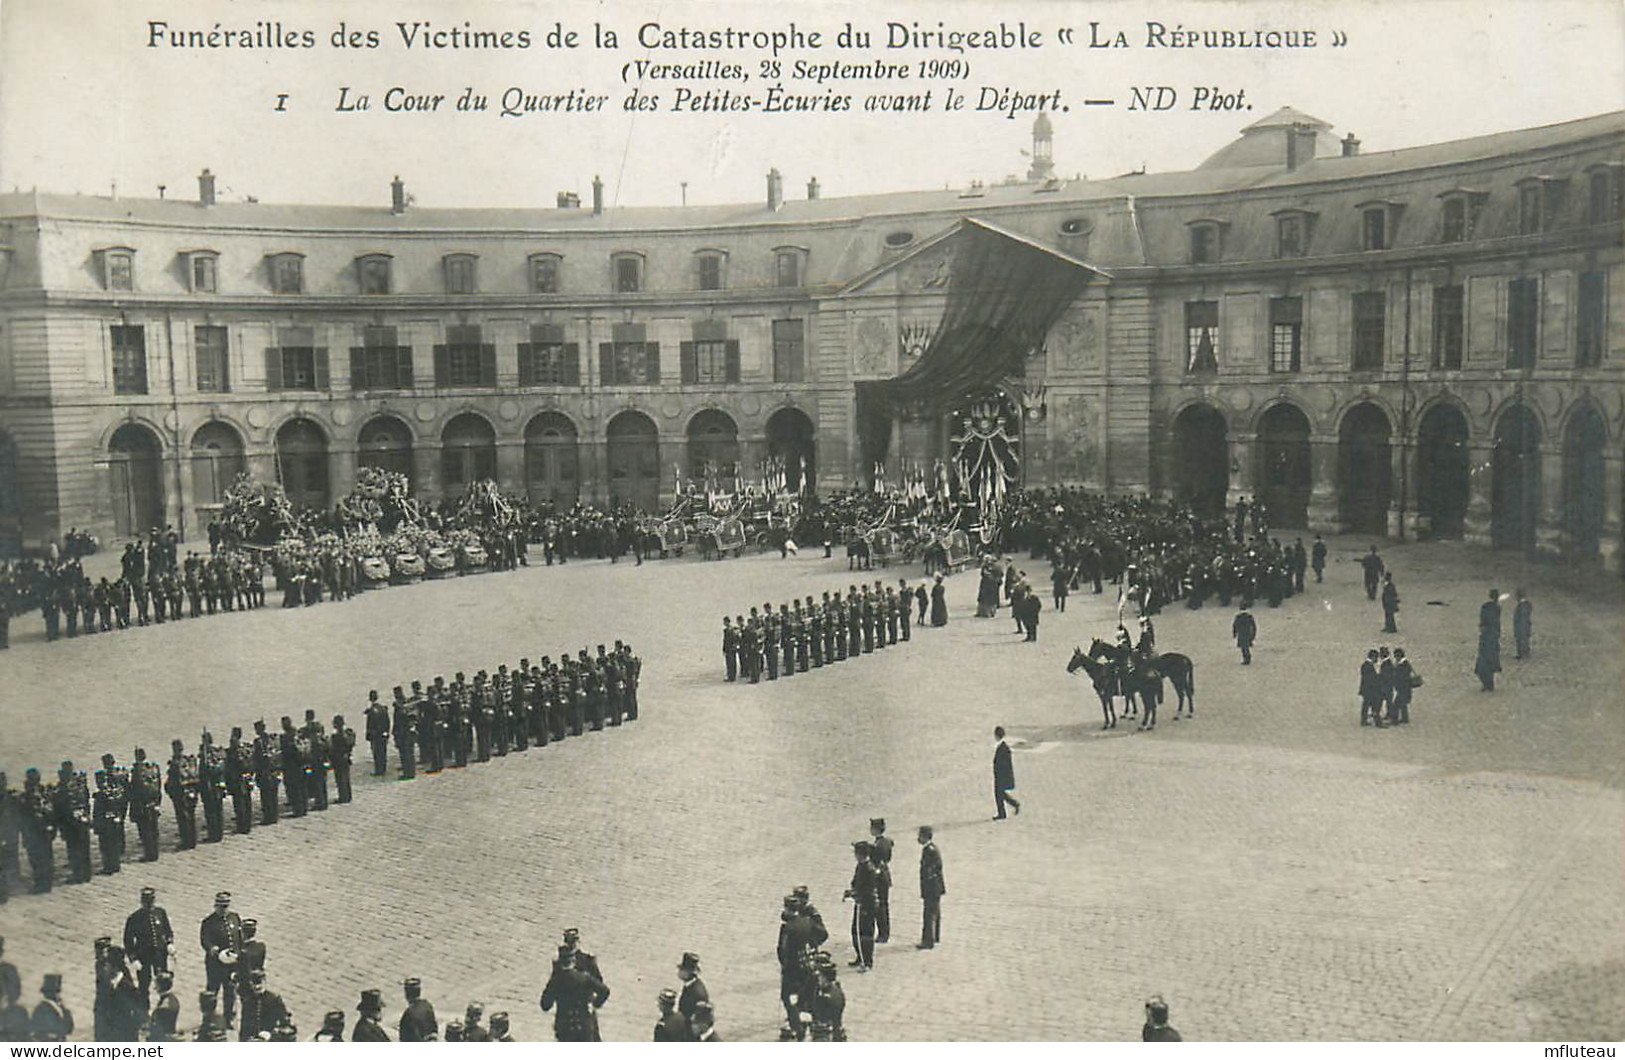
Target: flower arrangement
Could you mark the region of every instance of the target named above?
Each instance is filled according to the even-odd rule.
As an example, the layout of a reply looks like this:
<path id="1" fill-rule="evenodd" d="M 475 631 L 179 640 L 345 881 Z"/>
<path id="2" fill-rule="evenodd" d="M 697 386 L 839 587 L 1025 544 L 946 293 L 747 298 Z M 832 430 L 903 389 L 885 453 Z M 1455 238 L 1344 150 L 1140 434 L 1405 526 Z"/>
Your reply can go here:
<path id="1" fill-rule="evenodd" d="M 246 474 L 240 474 L 225 495 L 221 517 L 228 539 L 252 544 L 269 545 L 276 543 L 278 538 L 295 530 L 300 521 L 280 483 L 258 483 Z"/>

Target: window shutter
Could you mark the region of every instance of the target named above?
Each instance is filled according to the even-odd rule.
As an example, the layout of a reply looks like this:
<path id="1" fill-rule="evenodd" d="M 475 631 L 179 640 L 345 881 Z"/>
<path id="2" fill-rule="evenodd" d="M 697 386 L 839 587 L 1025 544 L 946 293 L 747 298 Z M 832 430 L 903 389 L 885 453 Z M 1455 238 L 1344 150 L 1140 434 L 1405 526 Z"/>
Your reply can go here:
<path id="1" fill-rule="evenodd" d="M 314 362 L 315 386 L 317 390 L 331 390 L 329 347 L 319 347 L 314 350 Z"/>
<path id="2" fill-rule="evenodd" d="M 496 352 L 494 344 L 480 344 L 480 376 L 481 384 L 485 386 L 496 386 Z"/>
<path id="3" fill-rule="evenodd" d="M 350 355 L 350 386 L 352 390 L 358 391 L 367 389 L 366 368 L 366 349 L 362 347 L 351 347 L 349 351 Z"/>
<path id="4" fill-rule="evenodd" d="M 443 344 L 435 344 L 433 348 L 435 387 L 444 388 L 448 386 L 449 374 L 449 360 L 448 347 Z"/>
<path id="5" fill-rule="evenodd" d="M 533 352 L 534 346 L 530 343 L 519 343 L 517 347 L 518 386 L 524 387 L 536 385 L 536 373 L 533 362 L 534 356 Z"/>
<path id="6" fill-rule="evenodd" d="M 660 380 L 660 348 L 658 342 L 650 342 L 645 344 L 646 360 L 646 381 L 651 384 L 658 384 Z"/>
<path id="7" fill-rule="evenodd" d="M 396 386 L 401 389 L 412 389 L 414 385 L 413 351 L 411 346 L 400 346 L 396 348 L 397 362 Z"/>
<path id="8" fill-rule="evenodd" d="M 738 340 L 727 340 L 725 346 L 725 378 L 728 383 L 740 383 L 740 348 Z"/>
<path id="9" fill-rule="evenodd" d="M 614 344 L 610 342 L 605 342 L 599 344 L 601 385 L 605 387 L 613 386 L 615 382 L 614 375 Z"/>
<path id="10" fill-rule="evenodd" d="M 266 386 L 267 390 L 275 391 L 283 389 L 282 355 L 280 347 L 269 347 L 265 349 L 266 367 Z"/>
<path id="11" fill-rule="evenodd" d="M 563 374 L 565 385 L 578 387 L 581 385 L 580 350 L 579 344 L 573 343 L 564 344 L 563 352 L 564 363 L 563 368 Z"/>
<path id="12" fill-rule="evenodd" d="M 684 384 L 694 384 L 698 382 L 696 344 L 692 341 L 681 341 L 680 346 L 680 382 Z"/>

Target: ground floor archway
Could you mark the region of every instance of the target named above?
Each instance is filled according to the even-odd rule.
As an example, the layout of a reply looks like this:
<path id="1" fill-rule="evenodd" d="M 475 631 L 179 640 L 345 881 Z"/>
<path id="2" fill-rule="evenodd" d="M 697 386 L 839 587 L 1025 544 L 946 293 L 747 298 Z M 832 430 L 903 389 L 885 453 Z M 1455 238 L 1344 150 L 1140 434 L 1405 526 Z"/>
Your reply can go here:
<path id="1" fill-rule="evenodd" d="M 1269 409 L 1261 419 L 1258 434 L 1260 469 L 1257 497 L 1267 505 L 1270 526 L 1285 528 L 1304 528 L 1307 524 L 1307 512 L 1312 485 L 1311 430 L 1307 416 L 1293 404 L 1280 404 Z"/>
<path id="2" fill-rule="evenodd" d="M 442 431 L 442 493 L 447 496 L 455 496 L 477 481 L 497 478 L 497 454 L 495 430 L 489 422 L 476 413 L 466 412 L 452 418 Z"/>
<path id="3" fill-rule="evenodd" d="M 1514 405 L 1505 411 L 1496 423 L 1492 458 L 1491 535 L 1494 547 L 1532 549 L 1535 545 L 1541 490 L 1540 424 L 1533 412 L 1523 405 Z"/>
<path id="4" fill-rule="evenodd" d="M 321 429 L 309 419 L 298 418 L 289 421 L 280 428 L 276 437 L 276 455 L 279 478 L 291 504 L 296 508 L 325 509 L 331 504 L 327 438 Z"/>
<path id="5" fill-rule="evenodd" d="M 1599 551 L 1605 518 L 1605 464 L 1606 426 L 1600 414 L 1589 405 L 1572 416 L 1564 436 L 1564 516 L 1569 548 L 1578 555 L 1593 556 Z"/>
<path id="6" fill-rule="evenodd" d="M 1417 468 L 1417 511 L 1428 520 L 1431 536 L 1437 538 L 1459 538 L 1463 533 L 1469 493 L 1471 459 L 1468 445 L 1469 429 L 1466 417 L 1457 406 L 1443 403 L 1430 409 L 1421 420 L 1418 437 Z"/>
<path id="7" fill-rule="evenodd" d="M 527 425 L 525 433 L 525 476 L 527 496 L 534 505 L 549 502 L 560 508 L 567 508 L 575 503 L 579 496 L 579 441 L 577 429 L 569 418 L 557 412 L 544 412 L 534 417 Z"/>
<path id="8" fill-rule="evenodd" d="M 783 462 L 785 488 L 792 493 L 815 489 L 816 485 L 816 431 L 810 418 L 799 409 L 787 407 L 778 410 L 769 417 L 766 426 L 767 444 L 769 456 Z"/>
<path id="9" fill-rule="evenodd" d="M 157 437 L 148 427 L 129 422 L 117 429 L 109 442 L 109 466 L 111 474 L 111 495 L 115 533 L 122 537 L 135 536 L 163 525 L 165 506 L 162 478 L 162 449 Z"/>
<path id="10" fill-rule="evenodd" d="M 658 431 L 654 423 L 644 414 L 626 410 L 613 418 L 608 425 L 606 432 L 610 498 L 613 504 L 632 504 L 649 512 L 658 509 L 660 474 Z"/>
<path id="11" fill-rule="evenodd" d="M 246 473 L 246 461 L 242 437 L 233 426 L 219 421 L 211 421 L 198 429 L 193 435 L 190 447 L 190 457 L 192 481 L 192 503 L 196 508 L 205 509 L 223 504 L 227 493 L 240 474 Z"/>
<path id="12" fill-rule="evenodd" d="M 1391 424 L 1385 412 L 1373 403 L 1365 402 L 1356 406 L 1345 415 L 1339 432 L 1338 477 L 1339 514 L 1342 525 L 1351 533 L 1386 534 L 1392 487 L 1390 442 Z"/>
<path id="13" fill-rule="evenodd" d="M 1174 496 L 1203 515 L 1220 515 L 1225 511 L 1230 473 L 1230 457 L 1226 423 L 1222 414 L 1210 405 L 1196 404 L 1181 411 L 1173 423 L 1172 478 Z"/>
<path id="14" fill-rule="evenodd" d="M 375 468 L 405 476 L 410 484 L 414 483 L 414 449 L 411 431 L 403 421 L 393 416 L 374 417 L 364 425 L 358 435 L 358 466 Z"/>

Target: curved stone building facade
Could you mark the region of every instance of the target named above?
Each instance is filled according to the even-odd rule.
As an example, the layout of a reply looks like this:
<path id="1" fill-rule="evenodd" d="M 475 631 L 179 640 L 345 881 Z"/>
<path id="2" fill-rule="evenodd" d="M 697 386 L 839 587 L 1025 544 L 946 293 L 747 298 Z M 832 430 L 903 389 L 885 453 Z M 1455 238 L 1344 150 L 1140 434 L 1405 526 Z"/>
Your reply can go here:
<path id="1" fill-rule="evenodd" d="M 822 197 L 816 179 L 792 199 L 772 172 L 762 202 L 730 206 L 610 209 L 560 193 L 556 209 L 438 209 L 412 205 L 401 181 L 378 209 L 217 202 L 208 170 L 191 201 L 0 194 L 0 549 L 33 548 L 73 526 L 114 537 L 166 522 L 195 536 L 238 471 L 279 478 L 299 502 L 331 505 L 367 464 L 403 470 L 431 498 L 486 475 L 533 499 L 633 500 L 653 509 L 706 466 L 737 466 L 748 481 L 771 455 L 823 490 L 866 483 L 872 470 L 858 433 L 853 384 L 905 372 L 927 347 L 944 306 L 957 226 L 972 218 L 1087 263 L 1097 273 L 1029 358 L 1020 382 L 1024 481 L 1187 496 L 1205 505 L 1261 496 L 1281 526 L 1444 536 L 1618 560 L 1625 458 L 1625 113 L 1435 145 L 1370 153 L 1317 118 L 1283 108 L 1190 171 L 1085 181 L 1033 173 L 1027 182 L 863 197 Z M 952 423 L 896 422 L 887 459 L 929 462 L 946 454 Z M 1033 152 L 1049 157 L 1047 122 Z"/>

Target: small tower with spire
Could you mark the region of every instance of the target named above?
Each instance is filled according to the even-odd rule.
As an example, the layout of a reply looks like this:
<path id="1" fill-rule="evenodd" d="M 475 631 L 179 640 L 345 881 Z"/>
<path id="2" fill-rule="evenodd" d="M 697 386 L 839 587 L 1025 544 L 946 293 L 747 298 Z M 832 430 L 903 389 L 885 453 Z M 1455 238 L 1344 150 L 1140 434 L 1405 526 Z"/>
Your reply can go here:
<path id="1" fill-rule="evenodd" d="M 1040 113 L 1033 124 L 1032 133 L 1033 144 L 1031 155 L 1031 162 L 1027 175 L 1028 181 L 1038 181 L 1049 180 L 1055 176 L 1052 155 L 1053 128 L 1047 114 Z"/>

